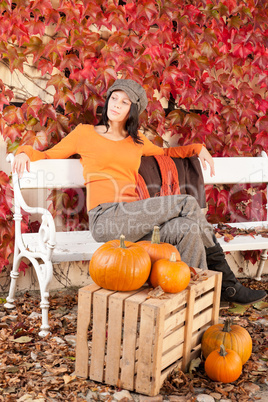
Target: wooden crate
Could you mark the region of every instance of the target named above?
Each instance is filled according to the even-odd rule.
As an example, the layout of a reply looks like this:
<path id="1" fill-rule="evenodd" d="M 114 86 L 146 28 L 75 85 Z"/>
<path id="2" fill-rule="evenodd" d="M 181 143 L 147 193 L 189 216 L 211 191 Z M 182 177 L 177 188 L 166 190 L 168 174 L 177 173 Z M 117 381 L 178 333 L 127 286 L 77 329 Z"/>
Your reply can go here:
<path id="1" fill-rule="evenodd" d="M 76 356 L 76 375 L 82 377 L 107 384 L 116 386 L 150 396 L 157 395 L 164 380 L 174 367 L 180 367 L 186 372 L 191 360 L 200 354 L 201 337 L 207 327 L 218 322 L 221 286 L 221 273 L 206 271 L 207 275 L 206 280 L 199 280 L 191 283 L 184 291 L 176 294 L 165 293 L 166 299 L 148 298 L 149 287 L 143 287 L 138 290 L 129 292 L 118 292 L 106 290 L 93 283 L 79 290 Z M 93 328 L 91 346 L 89 349 L 87 335 L 90 322 Z"/>

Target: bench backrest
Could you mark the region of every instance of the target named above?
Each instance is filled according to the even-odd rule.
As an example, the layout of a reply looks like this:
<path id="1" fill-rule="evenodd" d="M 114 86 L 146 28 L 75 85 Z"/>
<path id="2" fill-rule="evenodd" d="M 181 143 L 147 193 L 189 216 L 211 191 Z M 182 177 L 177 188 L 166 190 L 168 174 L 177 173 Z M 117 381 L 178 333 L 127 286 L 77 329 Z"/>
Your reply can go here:
<path id="1" fill-rule="evenodd" d="M 84 187 L 84 182 L 82 165 L 78 159 L 60 159 L 56 160 L 42 160 L 35 162 L 31 162 L 30 173 L 25 171 L 23 178 L 19 180 L 20 188 L 75 188 Z M 210 178 L 210 169 L 208 166 L 206 170 L 202 170 L 205 184 L 224 184 L 247 183 L 268 183 L 268 159 L 267 155 L 264 151 L 261 157 L 222 157 L 214 158 L 216 175 Z M 12 155 L 7 157 L 12 160 Z"/>
<path id="2" fill-rule="evenodd" d="M 82 165 L 78 159 L 49 159 L 45 160 L 41 160 L 30 163 L 30 172 L 25 171 L 22 178 L 19 181 L 19 185 L 21 189 L 37 189 L 46 188 L 50 189 L 55 188 L 76 188 L 85 187 L 84 182 Z M 13 155 L 8 155 L 9 159 L 12 163 Z"/>
<path id="3" fill-rule="evenodd" d="M 225 184 L 248 183 L 268 183 L 268 159 L 267 155 L 264 151 L 261 157 L 222 157 L 214 158 L 216 175 L 210 178 L 210 169 L 204 170 L 203 171 L 204 180 L 205 184 Z"/>

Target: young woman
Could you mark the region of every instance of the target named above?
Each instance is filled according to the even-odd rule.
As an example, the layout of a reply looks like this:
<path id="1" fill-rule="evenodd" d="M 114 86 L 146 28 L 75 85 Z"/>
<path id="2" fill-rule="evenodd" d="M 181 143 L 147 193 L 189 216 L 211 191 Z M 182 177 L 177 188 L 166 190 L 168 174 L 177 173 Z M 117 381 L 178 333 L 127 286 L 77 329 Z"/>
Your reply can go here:
<path id="1" fill-rule="evenodd" d="M 209 165 L 213 176 L 214 172 L 213 159 L 205 147 L 199 144 L 163 149 L 153 144 L 138 130 L 139 120 L 139 115 L 146 107 L 148 102 L 145 90 L 136 81 L 119 79 L 109 88 L 100 125 L 94 126 L 80 124 L 68 135 L 51 149 L 43 152 L 34 150 L 31 146 L 20 146 L 14 161 L 13 170 L 21 176 L 25 168 L 29 171 L 29 161 L 48 158 L 55 159 L 66 158 L 76 153 L 80 155 L 87 191 L 87 205 L 89 213 L 89 224 L 92 234 L 96 241 L 105 242 L 124 234 L 127 240 L 135 242 L 139 240 L 150 239 L 154 225 L 159 225 L 161 241 L 170 243 L 176 246 L 180 253 L 183 261 L 192 266 L 223 272 L 222 291 L 222 300 L 243 304 L 247 304 L 261 300 L 266 296 L 266 292 L 259 290 L 254 290 L 244 287 L 235 277 L 226 261 L 225 256 L 213 233 L 213 228 L 206 220 L 195 198 L 188 195 L 174 195 L 150 198 L 140 201 L 137 193 L 138 171 L 142 156 L 157 155 L 168 155 L 172 157 L 189 157 L 193 155 L 198 155 L 202 164 L 206 169 L 206 161 Z"/>

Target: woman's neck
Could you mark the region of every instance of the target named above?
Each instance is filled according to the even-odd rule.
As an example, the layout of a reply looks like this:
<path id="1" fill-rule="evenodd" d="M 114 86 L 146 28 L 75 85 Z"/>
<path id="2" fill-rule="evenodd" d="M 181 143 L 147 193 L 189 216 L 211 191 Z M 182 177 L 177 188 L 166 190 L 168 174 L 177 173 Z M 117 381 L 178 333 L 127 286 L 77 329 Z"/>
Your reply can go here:
<path id="1" fill-rule="evenodd" d="M 115 138 L 125 138 L 128 136 L 128 132 L 125 130 L 124 125 L 125 127 L 125 122 L 115 122 L 109 121 L 109 126 L 108 133 L 110 132 L 113 136 Z"/>

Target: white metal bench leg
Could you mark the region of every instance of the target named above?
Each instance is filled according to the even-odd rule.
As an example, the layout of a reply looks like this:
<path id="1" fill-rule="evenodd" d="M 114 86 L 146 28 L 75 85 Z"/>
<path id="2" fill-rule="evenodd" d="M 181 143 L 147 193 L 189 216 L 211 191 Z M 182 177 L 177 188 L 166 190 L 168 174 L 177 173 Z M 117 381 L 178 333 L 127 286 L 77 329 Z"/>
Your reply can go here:
<path id="1" fill-rule="evenodd" d="M 4 306 L 6 308 L 11 309 L 15 308 L 15 303 L 14 305 L 15 297 L 16 285 L 19 274 L 18 270 L 20 261 L 19 255 L 19 251 L 16 243 L 15 241 L 14 255 L 12 271 L 10 273 L 11 281 L 10 283 L 9 294 L 6 300 L 8 300 L 7 301 Z"/>
<path id="2" fill-rule="evenodd" d="M 268 249 L 263 251 L 260 257 L 260 261 L 256 275 L 254 279 L 258 281 L 261 281 L 261 277 L 265 262 L 267 261 L 268 255 Z"/>
<path id="3" fill-rule="evenodd" d="M 40 306 L 42 313 L 42 319 L 41 332 L 40 330 L 39 335 L 40 337 L 44 337 L 49 334 L 50 334 L 50 327 L 48 321 L 49 302 L 48 300 L 49 296 L 49 292 L 44 292 L 42 296 L 41 294 L 42 300 L 41 298 Z"/>
<path id="4" fill-rule="evenodd" d="M 49 290 L 48 292 L 49 285 L 53 275 L 53 266 L 51 262 L 47 260 L 44 264 L 40 264 L 36 261 L 32 261 L 38 278 L 41 296 L 40 306 L 42 314 L 42 321 L 41 330 L 39 333 L 39 337 L 44 337 L 50 333 L 50 327 L 48 322 L 49 300 L 48 302 L 49 294 Z"/>

